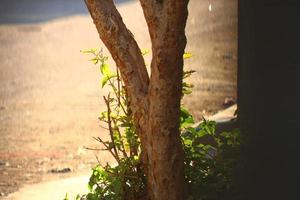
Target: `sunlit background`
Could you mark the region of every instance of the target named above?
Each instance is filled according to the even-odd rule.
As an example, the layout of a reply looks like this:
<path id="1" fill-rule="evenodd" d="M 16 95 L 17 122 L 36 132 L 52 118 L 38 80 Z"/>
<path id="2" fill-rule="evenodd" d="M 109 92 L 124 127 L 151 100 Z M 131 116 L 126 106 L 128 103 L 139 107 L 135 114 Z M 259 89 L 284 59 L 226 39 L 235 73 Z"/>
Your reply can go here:
<path id="1" fill-rule="evenodd" d="M 91 166 L 97 164 L 96 154 L 103 163 L 111 160 L 108 154 L 88 151 L 83 147 L 95 147 L 99 144 L 91 138 L 95 136 L 104 135 L 105 131 L 99 127 L 98 118 L 99 114 L 104 108 L 102 97 L 105 91 L 101 90 L 99 68 L 88 62 L 90 57 L 82 54 L 80 50 L 104 47 L 99 38 L 92 21 L 82 0 L 0 0 L 0 7 L 0 182 L 0 199 L 5 199 L 8 194 L 17 191 L 25 185 L 68 177 L 75 177 L 88 174 Z M 204 116 L 209 116 L 234 104 L 236 100 L 237 58 L 237 0 L 190 0 L 186 33 L 188 41 L 186 51 L 192 53 L 193 57 L 186 61 L 185 68 L 196 70 L 196 73 L 187 81 L 195 85 L 193 93 L 184 99 L 183 103 L 195 116 L 198 121 Z M 151 49 L 151 45 L 146 24 L 138 1 L 130 1 L 121 0 L 115 1 L 125 23 L 134 35 L 141 49 Z M 9 199 L 25 199 L 13 195 Z M 149 65 L 150 56 L 145 58 Z"/>

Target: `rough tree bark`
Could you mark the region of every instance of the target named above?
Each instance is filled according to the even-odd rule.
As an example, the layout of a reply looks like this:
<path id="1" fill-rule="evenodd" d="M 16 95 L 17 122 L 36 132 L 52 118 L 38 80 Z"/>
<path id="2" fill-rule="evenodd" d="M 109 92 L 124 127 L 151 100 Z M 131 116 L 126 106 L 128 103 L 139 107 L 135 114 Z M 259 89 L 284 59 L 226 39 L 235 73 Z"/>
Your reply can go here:
<path id="1" fill-rule="evenodd" d="M 131 108 L 141 141 L 143 152 L 143 162 L 148 166 L 144 169 L 148 179 L 148 200 L 183 200 L 183 155 L 179 129 L 180 102 L 182 91 L 183 55 L 186 43 L 185 30 L 185 26 L 188 13 L 187 8 L 188 0 L 140 0 L 142 7 L 148 26 L 152 44 L 152 48 L 151 77 L 149 78 L 142 55 L 138 46 L 131 33 L 126 27 L 112 0 L 84 0 L 97 28 L 100 37 L 110 52 L 120 71 L 131 103 Z"/>

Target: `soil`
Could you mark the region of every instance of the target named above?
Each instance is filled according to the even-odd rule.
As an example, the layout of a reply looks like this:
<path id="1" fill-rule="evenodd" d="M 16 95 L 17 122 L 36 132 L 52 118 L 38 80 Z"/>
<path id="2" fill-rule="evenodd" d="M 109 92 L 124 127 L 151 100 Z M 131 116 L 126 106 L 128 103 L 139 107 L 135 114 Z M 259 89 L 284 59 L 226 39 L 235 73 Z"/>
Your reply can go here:
<path id="1" fill-rule="evenodd" d="M 96 136 L 107 137 L 105 130 L 99 126 L 98 118 L 99 114 L 104 108 L 102 97 L 106 91 L 100 89 L 100 80 L 99 69 L 87 61 L 90 57 L 81 54 L 79 50 L 102 46 L 90 17 L 86 15 L 74 15 L 40 23 L 20 24 L 4 24 L 0 25 L 0 135 L 0 199 L 17 190 L 26 184 L 29 184 L 89 173 L 91 167 L 97 164 L 96 155 L 102 163 L 113 161 L 108 153 L 87 150 L 83 147 L 98 147 L 99 145 L 92 137 Z M 189 6 L 189 16 L 187 24 L 187 34 L 188 44 L 186 49 L 195 56 L 185 62 L 186 69 L 193 69 L 197 71 L 188 81 L 195 85 L 193 93 L 185 98 L 183 102 L 199 120 L 203 115 L 208 116 L 224 108 L 223 102 L 227 98 L 236 100 L 237 30 L 237 0 L 191 0 Z M 133 33 L 142 49 L 151 47 L 145 21 L 138 2 L 132 1 L 118 5 L 118 7 L 128 27 Z M 147 59 L 149 64 L 150 56 Z"/>

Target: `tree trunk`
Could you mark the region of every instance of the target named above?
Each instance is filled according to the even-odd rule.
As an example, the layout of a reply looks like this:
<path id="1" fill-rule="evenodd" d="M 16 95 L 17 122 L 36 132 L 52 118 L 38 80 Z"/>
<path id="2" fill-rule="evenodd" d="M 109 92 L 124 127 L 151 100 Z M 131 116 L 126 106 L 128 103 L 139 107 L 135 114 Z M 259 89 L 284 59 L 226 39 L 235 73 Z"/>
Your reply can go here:
<path id="1" fill-rule="evenodd" d="M 141 0 L 141 3 L 148 26 L 152 44 L 152 52 L 153 54 L 151 66 L 151 76 L 148 96 L 150 101 L 147 134 L 147 154 L 149 158 L 148 183 L 148 189 L 152 199 L 183 199 L 183 156 L 179 130 L 179 121 L 180 101 L 182 93 L 182 89 L 183 55 L 186 43 L 186 39 L 184 30 L 187 16 L 187 1 L 154 1 L 157 3 L 149 3 L 149 1 Z"/>
<path id="2" fill-rule="evenodd" d="M 186 43 L 185 30 L 185 26 L 188 12 L 187 9 L 188 0 L 140 0 L 148 26 L 152 44 L 152 51 L 151 76 L 150 80 L 139 48 L 131 33 L 126 27 L 112 0 L 85 0 L 87 6 L 96 26 L 100 37 L 110 52 L 117 66 L 120 70 L 130 100 L 136 126 L 141 139 L 143 155 L 142 161 L 146 166 L 144 169 L 147 175 L 148 185 L 148 200 L 183 200 L 183 155 L 179 129 L 180 100 L 182 93 L 183 54 Z"/>

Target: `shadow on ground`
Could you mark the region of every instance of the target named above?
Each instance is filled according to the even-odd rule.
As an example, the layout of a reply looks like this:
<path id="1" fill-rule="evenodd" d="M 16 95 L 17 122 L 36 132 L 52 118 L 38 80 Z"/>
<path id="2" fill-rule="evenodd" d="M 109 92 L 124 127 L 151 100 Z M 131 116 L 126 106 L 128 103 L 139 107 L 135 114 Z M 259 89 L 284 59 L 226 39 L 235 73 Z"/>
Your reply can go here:
<path id="1" fill-rule="evenodd" d="M 38 23 L 47 21 L 55 19 L 75 15 L 87 15 L 88 13 L 87 9 L 84 3 L 84 0 L 21 0 L 23 1 L 17 0 L 1 0 L 0 9 L 0 24 L 17 24 L 34 23 Z M 123 3 L 132 0 L 115 0 L 116 3 Z"/>

